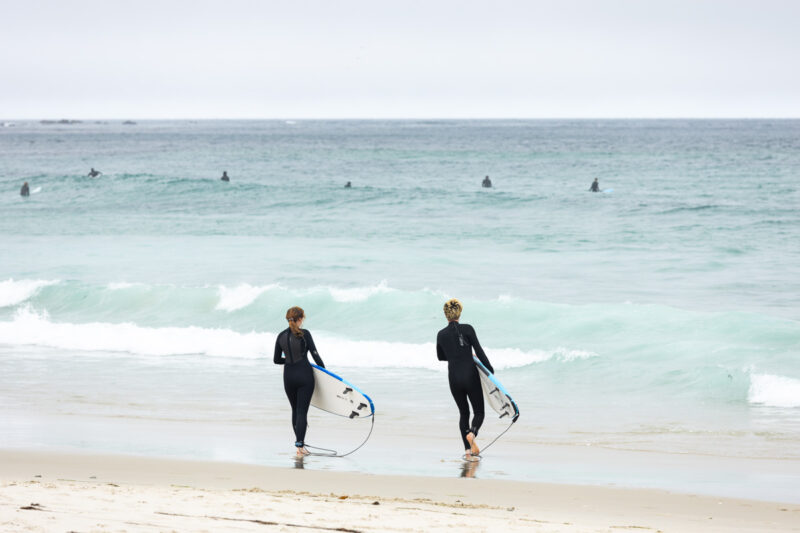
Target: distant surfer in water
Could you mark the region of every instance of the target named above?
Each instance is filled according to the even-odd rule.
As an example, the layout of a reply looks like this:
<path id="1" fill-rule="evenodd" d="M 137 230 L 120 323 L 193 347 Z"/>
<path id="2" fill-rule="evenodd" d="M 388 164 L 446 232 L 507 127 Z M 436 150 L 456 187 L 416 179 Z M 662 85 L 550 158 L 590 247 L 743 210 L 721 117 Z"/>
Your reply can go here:
<path id="1" fill-rule="evenodd" d="M 485 416 L 483 394 L 477 369 L 473 357 L 473 348 L 479 360 L 493 374 L 493 368 L 482 348 L 473 327 L 467 324 L 458 324 L 463 307 L 458 299 L 450 299 L 444 305 L 444 314 L 448 321 L 448 326 L 439 331 L 437 337 L 437 356 L 439 360 L 448 362 L 448 374 L 451 393 L 459 410 L 459 426 L 467 460 L 475 460 L 480 451 L 475 441 Z M 474 414 L 471 425 L 469 424 L 470 403 Z"/>
<path id="2" fill-rule="evenodd" d="M 229 176 L 227 175 L 227 171 L 223 171 L 223 174 L 221 178 L 220 179 L 225 182 L 229 182 L 230 180 Z"/>
<path id="3" fill-rule="evenodd" d="M 488 175 L 483 179 L 482 183 L 482 187 L 486 188 L 490 188 L 492 187 L 492 183 Z"/>
<path id="4" fill-rule="evenodd" d="M 26 197 L 30 196 L 30 192 L 28 182 L 24 182 L 21 188 L 20 193 L 21 197 Z"/>
<path id="5" fill-rule="evenodd" d="M 352 186 L 351 181 L 347 181 L 345 185 L 344 184 L 344 188 L 351 188 Z"/>
<path id="6" fill-rule="evenodd" d="M 292 417 L 292 424 L 296 438 L 295 444 L 297 458 L 310 454 L 305 447 L 304 440 L 307 427 L 307 415 L 315 386 L 313 371 L 306 354 L 310 352 L 316 364 L 324 369 L 324 364 L 318 353 L 311 335 L 309 331 L 301 328 L 305 317 L 303 309 L 299 307 L 293 307 L 287 310 L 286 317 L 290 327 L 278 334 L 276 341 L 274 353 L 274 363 L 284 365 L 283 379 L 285 391 L 291 405 Z"/>
<path id="7" fill-rule="evenodd" d="M 88 177 L 94 178 L 98 177 L 101 173 L 101 172 L 96 170 L 93 168 L 92 167 L 89 173 L 88 172 Z"/>
<path id="8" fill-rule="evenodd" d="M 600 192 L 598 180 L 598 178 L 595 178 L 589 190 L 592 192 Z"/>

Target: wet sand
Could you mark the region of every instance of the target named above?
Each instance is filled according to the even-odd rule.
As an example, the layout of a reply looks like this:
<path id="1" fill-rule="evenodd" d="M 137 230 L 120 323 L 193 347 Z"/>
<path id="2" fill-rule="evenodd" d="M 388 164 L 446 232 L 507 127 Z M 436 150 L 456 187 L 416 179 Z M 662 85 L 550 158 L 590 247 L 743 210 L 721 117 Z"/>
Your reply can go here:
<path id="1" fill-rule="evenodd" d="M 216 462 L 202 462 L 107 455 L 0 450 L 0 529 L 6 531 L 438 531 L 442 530 L 578 532 L 589 531 L 800 531 L 800 505 L 679 494 L 663 491 L 543 484 L 495 480 L 376 475 L 310 469 L 311 465 L 288 464 L 283 468 Z M 324 468 L 325 463 L 315 458 L 314 468 Z"/>

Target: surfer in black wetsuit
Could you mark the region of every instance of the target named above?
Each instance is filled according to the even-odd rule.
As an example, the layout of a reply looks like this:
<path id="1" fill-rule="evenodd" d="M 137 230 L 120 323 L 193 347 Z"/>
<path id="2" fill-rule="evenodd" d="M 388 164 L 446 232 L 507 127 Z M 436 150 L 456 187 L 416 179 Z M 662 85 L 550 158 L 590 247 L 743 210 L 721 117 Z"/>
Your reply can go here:
<path id="1" fill-rule="evenodd" d="M 101 172 L 96 170 L 92 167 L 89 173 L 88 172 L 88 177 L 94 178 L 98 177 L 101 173 Z"/>
<path id="2" fill-rule="evenodd" d="M 24 182 L 24 183 L 21 188 L 20 193 L 21 197 L 26 197 L 30 196 L 30 192 L 28 182 Z"/>
<path id="3" fill-rule="evenodd" d="M 490 188 L 492 187 L 492 183 L 488 175 L 483 179 L 482 183 L 482 187 L 485 188 Z"/>
<path id="4" fill-rule="evenodd" d="M 324 364 L 318 353 L 309 330 L 300 329 L 305 318 L 303 309 L 299 307 L 292 307 L 285 314 L 290 327 L 278 334 L 276 341 L 274 355 L 274 363 L 284 365 L 283 379 L 285 391 L 290 403 L 292 412 L 292 424 L 296 438 L 295 444 L 297 457 L 301 457 L 309 453 L 305 447 L 304 440 L 307 427 L 307 415 L 314 390 L 315 384 L 312 368 L 307 358 L 307 353 L 310 352 L 316 364 L 324 369 Z"/>
<path id="5" fill-rule="evenodd" d="M 437 338 L 437 356 L 440 361 L 447 361 L 450 389 L 460 413 L 459 425 L 467 459 L 471 460 L 481 452 L 474 441 L 484 420 L 484 400 L 478 372 L 473 359 L 473 348 L 479 360 L 493 374 L 493 368 L 481 347 L 473 327 L 467 324 L 458 324 L 463 305 L 456 299 L 452 299 L 444 304 L 444 313 L 448 321 L 448 326 L 439 331 Z M 471 403 L 474 414 L 471 426 L 469 422 Z"/>
<path id="6" fill-rule="evenodd" d="M 600 192 L 598 180 L 598 178 L 595 178 L 589 190 L 592 192 Z"/>
<path id="7" fill-rule="evenodd" d="M 219 179 L 222 181 L 229 182 L 230 180 L 229 176 L 227 175 L 227 171 L 223 171 L 223 174 L 221 178 Z"/>

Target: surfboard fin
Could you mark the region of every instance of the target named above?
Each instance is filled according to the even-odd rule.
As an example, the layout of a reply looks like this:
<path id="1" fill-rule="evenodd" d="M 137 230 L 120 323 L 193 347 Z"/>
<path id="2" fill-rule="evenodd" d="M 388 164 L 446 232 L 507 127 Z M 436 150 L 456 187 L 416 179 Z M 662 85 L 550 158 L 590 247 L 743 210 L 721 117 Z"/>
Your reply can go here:
<path id="1" fill-rule="evenodd" d="M 353 391 L 353 389 L 349 387 L 346 387 L 343 393 L 344 394 L 346 394 Z"/>
<path id="2" fill-rule="evenodd" d="M 352 411 L 350 415 L 349 416 L 350 419 L 352 419 L 361 415 L 355 411 Z"/>

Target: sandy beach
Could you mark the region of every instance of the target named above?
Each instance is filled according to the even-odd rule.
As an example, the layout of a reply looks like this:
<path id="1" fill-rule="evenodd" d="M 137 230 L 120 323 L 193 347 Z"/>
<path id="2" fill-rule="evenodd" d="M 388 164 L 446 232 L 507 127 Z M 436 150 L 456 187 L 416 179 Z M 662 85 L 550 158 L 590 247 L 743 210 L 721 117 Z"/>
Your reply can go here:
<path id="1" fill-rule="evenodd" d="M 16 451 L 1 451 L 0 460 L 0 528 L 4 531 L 341 531 L 558 531 L 573 532 L 596 531 L 800 531 L 800 505 L 678 494 L 664 491 L 540 484 L 498 480 L 437 478 L 408 476 L 384 476 L 310 469 L 310 463 L 303 468 L 280 468 L 217 462 L 198 462 L 123 456 Z M 325 462 L 315 458 L 313 467 L 325 469 Z"/>

